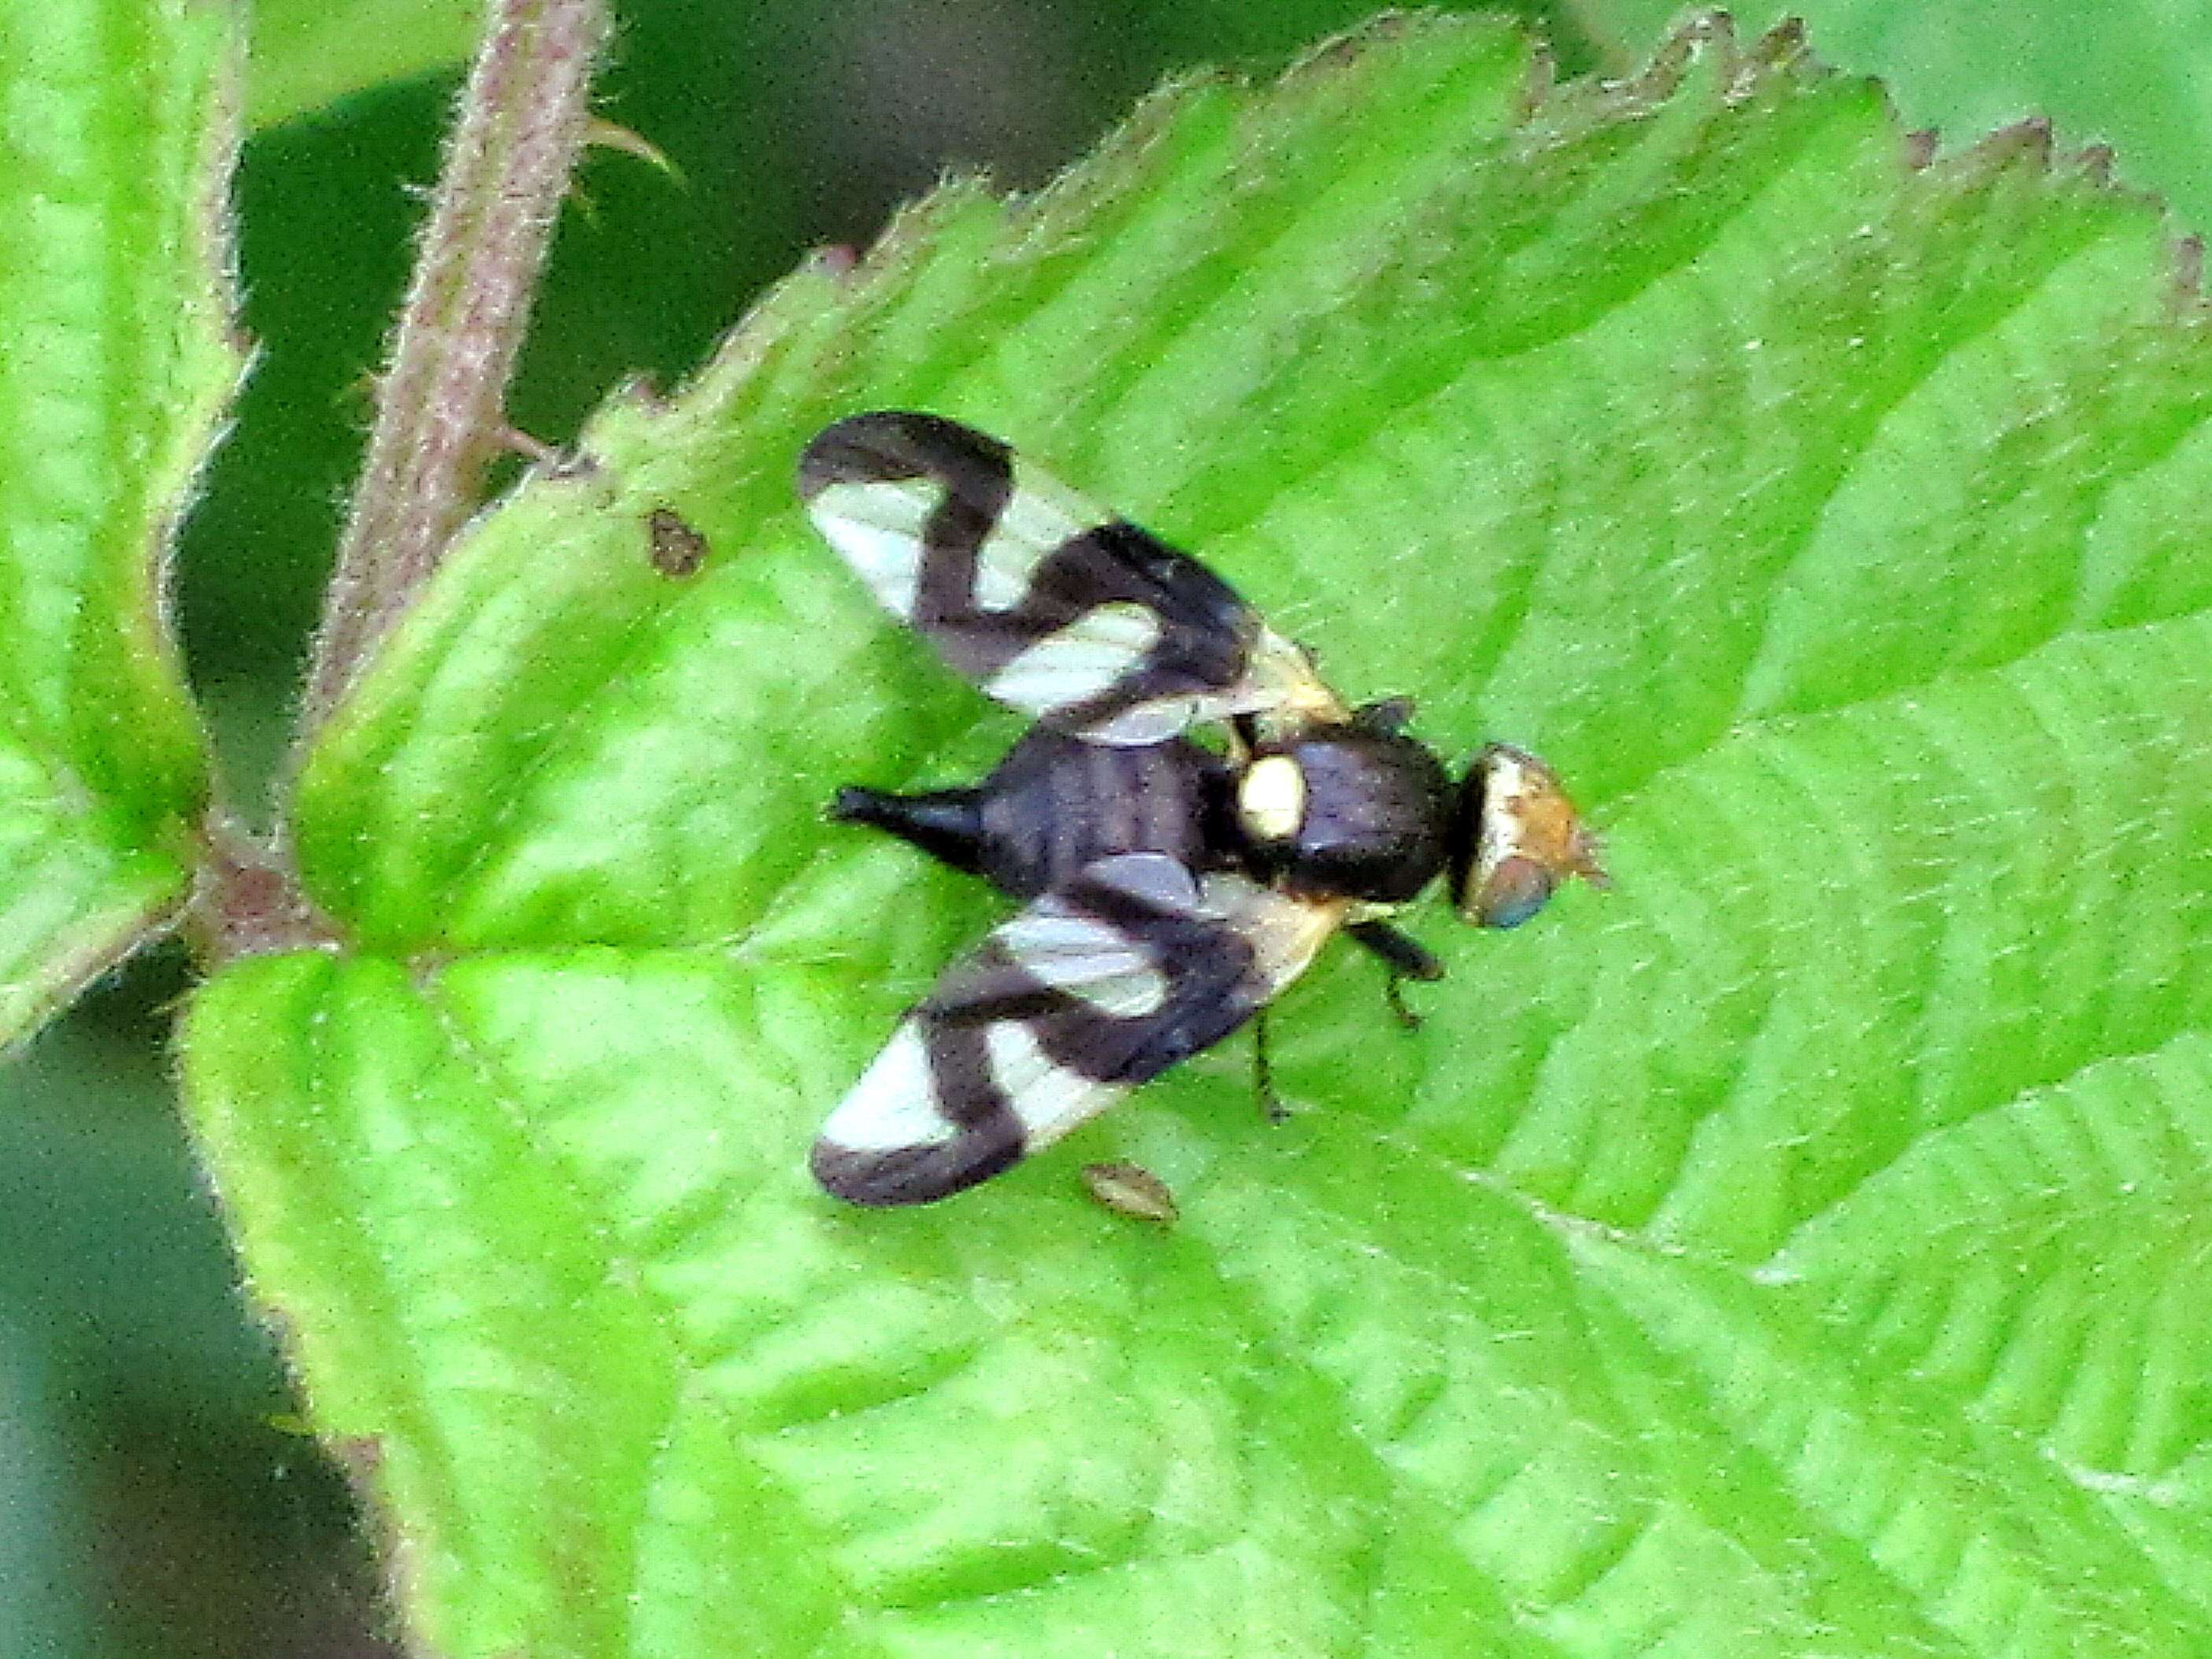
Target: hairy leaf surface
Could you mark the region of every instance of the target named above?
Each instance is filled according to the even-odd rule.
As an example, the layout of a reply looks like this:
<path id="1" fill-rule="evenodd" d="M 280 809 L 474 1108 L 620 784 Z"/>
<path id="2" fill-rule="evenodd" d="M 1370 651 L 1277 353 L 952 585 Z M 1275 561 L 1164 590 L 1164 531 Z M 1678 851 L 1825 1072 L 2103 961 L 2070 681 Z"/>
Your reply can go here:
<path id="1" fill-rule="evenodd" d="M 228 327 L 221 185 L 229 157 L 236 18 L 229 8 L 205 3 L 43 0 L 0 16 L 0 219 L 9 228 L 0 272 L 0 1043 L 21 1035 L 143 935 L 183 895 L 189 821 L 204 789 L 204 757 L 163 616 L 161 569 L 173 532 L 240 364 Z"/>
<path id="2" fill-rule="evenodd" d="M 1164 93 L 1082 169 L 1031 201 L 956 185 L 905 216 L 856 273 L 795 276 L 672 403 L 618 402 L 586 434 L 592 467 L 530 484 L 476 528 L 310 757 L 298 805 L 301 861 L 351 951 L 259 962 L 219 976 L 188 1021 L 186 1081 L 259 1292 L 283 1314 L 325 1431 L 371 1443 L 419 1636 L 441 1653 L 1012 1655 L 2198 1655 L 2212 1639 L 2205 1284 L 2212 582 L 2197 526 L 2212 478 L 2212 360 L 2156 216 L 2011 137 L 1920 170 L 1875 90 L 1699 26 L 1638 82 L 1547 90 L 1514 33 L 1463 19 L 1381 27 L 1261 90 L 1206 80 Z M 1265 1125 L 1234 1049 L 1188 1065 L 1055 1152 L 929 1212 L 844 1211 L 807 1182 L 805 1144 L 905 1005 L 999 908 L 984 892 L 818 815 L 835 785 L 957 780 L 1018 730 L 886 622 L 794 510 L 793 460 L 825 421 L 872 406 L 926 407 L 984 426 L 1206 557 L 1312 647 L 1348 696 L 1416 695 L 1420 732 L 1455 755 L 1499 736 L 1549 756 L 1608 836 L 1616 883 L 1501 937 L 1418 921 L 1450 971 L 1410 1037 L 1383 1015 L 1371 964 L 1336 956 L 1283 1000 L 1275 1042 L 1293 1123 Z M 1131 1158 L 1174 1188 L 1182 1220 L 1164 1232 L 1093 1206 L 1077 1169 Z M 705 536 L 696 574 L 654 568 L 654 508 Z"/>

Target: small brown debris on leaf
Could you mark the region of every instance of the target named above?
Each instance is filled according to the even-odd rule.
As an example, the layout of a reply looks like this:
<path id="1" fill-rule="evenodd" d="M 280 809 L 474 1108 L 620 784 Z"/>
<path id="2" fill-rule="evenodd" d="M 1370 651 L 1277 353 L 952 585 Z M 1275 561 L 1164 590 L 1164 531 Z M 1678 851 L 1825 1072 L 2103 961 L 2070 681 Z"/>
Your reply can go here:
<path id="1" fill-rule="evenodd" d="M 653 507 L 647 519 L 651 562 L 662 574 L 675 579 L 690 578 L 704 565 L 709 546 L 704 535 L 673 509 L 664 506 Z"/>
<path id="2" fill-rule="evenodd" d="M 1175 1224 L 1180 1215 L 1172 1192 L 1158 1176 L 1141 1166 L 1125 1161 L 1085 1164 L 1081 1172 L 1085 1184 L 1093 1199 L 1105 1207 L 1123 1215 L 1165 1225 Z"/>

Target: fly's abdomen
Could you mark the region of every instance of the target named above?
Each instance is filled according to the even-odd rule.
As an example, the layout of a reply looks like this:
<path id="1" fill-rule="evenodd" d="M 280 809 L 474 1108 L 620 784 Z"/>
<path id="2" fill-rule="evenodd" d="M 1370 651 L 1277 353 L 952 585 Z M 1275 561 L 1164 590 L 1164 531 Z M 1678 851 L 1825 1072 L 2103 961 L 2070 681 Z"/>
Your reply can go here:
<path id="1" fill-rule="evenodd" d="M 1208 849 L 1208 826 L 1225 784 L 1222 763 L 1196 745 L 1180 739 L 1150 745 L 1110 746 L 1088 744 L 1041 727 L 1031 730 L 980 787 L 981 874 L 1008 893 L 1025 899 L 1062 885 L 1097 860 L 1128 853 L 1161 853 L 1194 871 L 1219 863 Z"/>

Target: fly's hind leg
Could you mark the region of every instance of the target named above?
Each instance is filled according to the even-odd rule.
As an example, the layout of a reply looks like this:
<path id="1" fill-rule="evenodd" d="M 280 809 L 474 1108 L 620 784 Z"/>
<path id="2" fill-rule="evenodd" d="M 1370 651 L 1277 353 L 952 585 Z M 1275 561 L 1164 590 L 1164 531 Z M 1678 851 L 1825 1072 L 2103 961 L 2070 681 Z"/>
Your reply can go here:
<path id="1" fill-rule="evenodd" d="M 1347 936 L 1380 958 L 1386 970 L 1385 999 L 1401 1027 L 1408 1030 L 1419 1029 L 1421 1017 L 1404 1001 L 1401 985 L 1407 978 L 1431 982 L 1443 977 L 1443 965 L 1419 943 L 1400 931 L 1378 920 L 1351 923 L 1344 930 Z"/>
<path id="2" fill-rule="evenodd" d="M 829 805 L 827 816 L 834 822 L 862 824 L 896 836 L 955 869 L 971 873 L 979 872 L 982 856 L 981 790 L 967 787 L 904 795 L 850 785 L 839 790 Z"/>
<path id="3" fill-rule="evenodd" d="M 1291 1115 L 1275 1089 L 1268 1042 L 1266 1009 L 1262 1007 L 1253 1016 L 1252 1025 L 1254 1042 L 1254 1082 L 1255 1093 L 1263 1117 L 1271 1124 L 1282 1124 Z"/>

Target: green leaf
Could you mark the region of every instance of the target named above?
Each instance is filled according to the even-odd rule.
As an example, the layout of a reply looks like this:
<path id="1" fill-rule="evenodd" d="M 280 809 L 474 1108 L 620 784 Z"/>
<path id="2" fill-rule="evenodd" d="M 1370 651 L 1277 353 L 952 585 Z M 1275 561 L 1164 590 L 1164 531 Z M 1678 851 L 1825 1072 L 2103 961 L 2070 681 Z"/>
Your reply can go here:
<path id="1" fill-rule="evenodd" d="M 10 248 L 0 271 L 0 1043 L 17 1036 L 138 939 L 182 897 L 190 824 L 204 791 L 204 757 L 161 610 L 161 568 L 168 543 L 240 365 L 228 329 L 222 191 L 229 156 L 234 14 L 216 4 L 53 0 L 0 18 L 0 105 L 7 136 L 0 204 Z"/>
<path id="2" fill-rule="evenodd" d="M 310 113 L 346 95 L 391 80 L 466 64 L 485 10 L 476 0 L 260 0 L 253 8 L 246 115 L 256 129 Z"/>
<path id="3" fill-rule="evenodd" d="M 1803 19 L 1826 61 L 1881 77 L 1908 126 L 1936 129 L 1947 145 L 1963 147 L 1996 128 L 2035 116 L 2052 119 L 2068 146 L 2103 144 L 2114 150 L 2122 178 L 2162 194 L 2192 229 L 2212 228 L 2212 172 L 2204 167 L 2205 87 L 2212 75 L 2212 33 L 2200 9 L 2153 0 L 2103 0 L 2093 6 L 2066 0 L 1903 5 L 1886 0 L 1754 0 L 1735 9 L 1740 27 L 1762 29 L 1787 18 Z M 1569 0 L 1579 24 L 1622 65 L 1638 63 L 1684 9 L 1680 0 Z"/>
<path id="4" fill-rule="evenodd" d="M 856 1654 L 2198 1655 L 2212 1638 L 2204 1279 L 2212 935 L 2212 576 L 2195 524 L 2212 481 L 2212 362 L 2154 216 L 2013 138 L 1919 171 L 1875 90 L 1701 27 L 1644 80 L 1544 93 L 1512 32 L 1464 19 L 1384 25 L 1258 92 L 1212 81 L 1170 90 L 1052 191 L 1011 206 L 958 185 L 905 216 L 857 274 L 794 276 L 674 404 L 613 406 L 586 434 L 596 469 L 530 484 L 471 532 L 308 759 L 295 832 L 306 878 L 356 953 L 263 960 L 218 975 L 185 1031 L 187 1091 L 259 1292 L 283 1314 L 324 1431 L 374 1439 L 416 1633 L 442 1654 Z M 972 419 L 1206 556 L 1313 647 L 1348 696 L 1418 695 L 1421 732 L 1454 755 L 1504 736 L 1556 761 L 1610 838 L 1614 892 L 1572 891 L 1528 929 L 1476 937 L 1431 908 L 1414 923 L 1450 969 L 1411 1037 L 1382 1016 L 1372 968 L 1338 952 L 1280 1004 L 1275 1059 L 1294 1121 L 1264 1125 L 1235 1046 L 1181 1067 L 1068 1145 L 925 1212 L 841 1210 L 804 1173 L 812 1130 L 935 971 L 1003 908 L 974 885 L 817 816 L 834 785 L 962 778 L 1018 731 L 881 617 L 793 508 L 795 452 L 832 415 L 886 404 Z M 1076 1170 L 1109 1157 L 1158 1172 L 1182 1212 L 1165 1232 L 1093 1206 Z M 705 533 L 705 568 L 672 579 L 649 556 L 656 507 Z"/>

